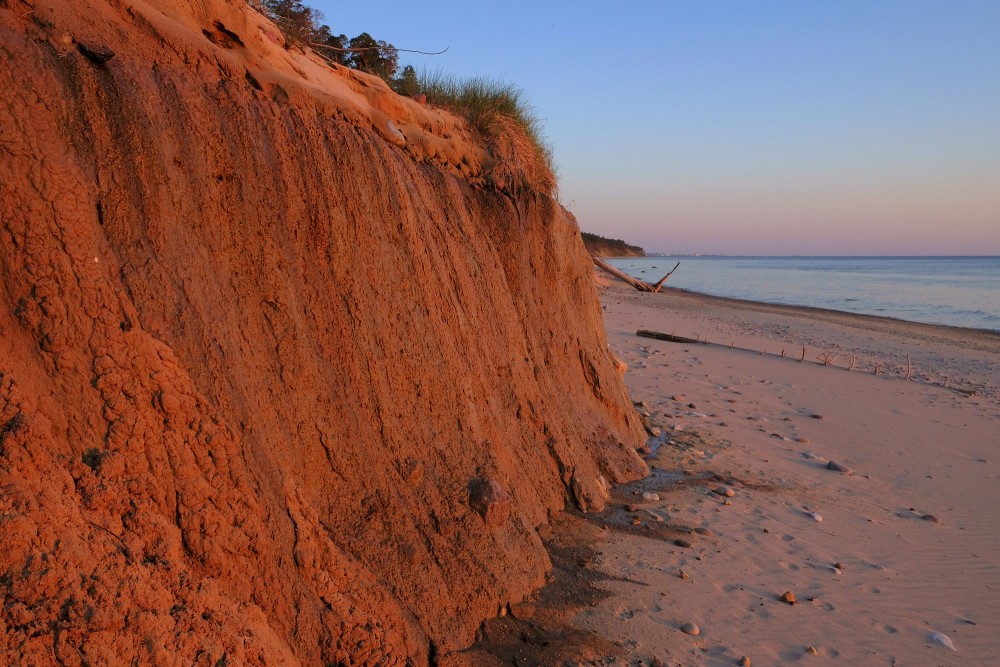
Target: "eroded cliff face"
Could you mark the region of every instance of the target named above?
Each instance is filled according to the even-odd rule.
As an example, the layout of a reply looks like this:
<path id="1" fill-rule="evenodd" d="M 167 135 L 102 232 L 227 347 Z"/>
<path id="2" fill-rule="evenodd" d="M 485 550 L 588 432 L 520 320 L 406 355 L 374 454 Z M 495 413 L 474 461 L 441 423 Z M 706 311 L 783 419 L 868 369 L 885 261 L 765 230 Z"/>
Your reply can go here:
<path id="1" fill-rule="evenodd" d="M 600 507 L 606 485 L 646 473 L 633 448 L 643 437 L 606 344 L 587 257 L 574 220 L 548 195 L 488 188 L 490 159 L 461 120 L 394 95 L 379 81 L 283 49 L 273 27 L 238 0 L 135 2 L 124 0 L 0 0 L 0 593 L 0 664 L 268 664 L 420 665 L 470 643 L 481 620 L 540 586 L 550 565 L 538 533 L 565 503 Z"/>

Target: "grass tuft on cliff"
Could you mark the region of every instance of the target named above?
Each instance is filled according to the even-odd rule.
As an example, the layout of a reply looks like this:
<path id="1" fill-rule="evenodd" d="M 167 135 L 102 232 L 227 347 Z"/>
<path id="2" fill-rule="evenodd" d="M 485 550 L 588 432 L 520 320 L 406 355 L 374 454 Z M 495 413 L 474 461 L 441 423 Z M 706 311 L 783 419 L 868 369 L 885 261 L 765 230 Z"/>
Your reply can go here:
<path id="1" fill-rule="evenodd" d="M 553 192 L 557 186 L 551 148 L 542 134 L 541 121 L 525 98 L 522 90 L 514 84 L 484 77 L 460 78 L 438 70 L 421 72 L 417 77 L 417 89 L 426 96 L 428 103 L 446 108 L 466 118 L 485 138 L 495 160 L 492 175 L 498 187 L 518 187 L 527 186 L 543 192 Z"/>

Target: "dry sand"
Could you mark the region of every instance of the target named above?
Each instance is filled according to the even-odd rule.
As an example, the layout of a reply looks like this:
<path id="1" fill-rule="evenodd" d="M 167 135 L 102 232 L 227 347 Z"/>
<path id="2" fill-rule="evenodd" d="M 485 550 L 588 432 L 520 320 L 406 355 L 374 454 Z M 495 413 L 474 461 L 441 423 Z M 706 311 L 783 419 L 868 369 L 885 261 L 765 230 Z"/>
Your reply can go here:
<path id="1" fill-rule="evenodd" d="M 992 665 L 1000 663 L 1000 397 L 1000 335 L 813 310 L 731 301 L 676 291 L 646 295 L 615 283 L 599 288 L 611 348 L 628 366 L 626 381 L 634 401 L 644 402 L 652 424 L 663 432 L 650 440 L 651 478 L 616 490 L 617 508 L 589 521 L 605 527 L 592 564 L 611 579 L 598 584 L 612 595 L 574 615 L 570 624 L 621 644 L 622 654 L 597 664 L 736 665 L 746 655 L 754 665 L 835 663 L 845 665 Z M 735 346 L 678 344 L 636 337 L 637 329 L 653 330 Z M 691 637 L 680 629 L 686 623 L 696 623 L 701 633 Z M 838 359 L 826 367 L 817 358 L 826 351 Z M 849 474 L 827 469 L 830 460 L 850 469 Z M 778 600 L 788 590 L 797 597 L 794 606 Z M 734 490 L 728 499 L 713 491 L 724 484 Z M 950 638 L 956 650 L 950 650 L 934 632 Z M 657 493 L 659 500 L 643 501 L 642 492 Z M 947 387 L 976 389 L 974 397 Z M 911 380 L 904 379 L 909 354 Z"/>

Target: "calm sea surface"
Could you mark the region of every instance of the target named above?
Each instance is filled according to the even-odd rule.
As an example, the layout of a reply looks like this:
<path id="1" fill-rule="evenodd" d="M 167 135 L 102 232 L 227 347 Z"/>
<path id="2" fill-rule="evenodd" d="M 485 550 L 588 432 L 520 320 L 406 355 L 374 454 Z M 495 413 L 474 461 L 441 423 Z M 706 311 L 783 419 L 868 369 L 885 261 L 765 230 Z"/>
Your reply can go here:
<path id="1" fill-rule="evenodd" d="M 1000 257 L 652 257 L 610 260 L 613 264 L 631 275 L 650 282 L 658 281 L 679 259 L 681 266 L 667 281 L 668 286 L 714 295 L 789 305 L 800 305 L 898 318 L 912 321 L 1000 331 Z"/>

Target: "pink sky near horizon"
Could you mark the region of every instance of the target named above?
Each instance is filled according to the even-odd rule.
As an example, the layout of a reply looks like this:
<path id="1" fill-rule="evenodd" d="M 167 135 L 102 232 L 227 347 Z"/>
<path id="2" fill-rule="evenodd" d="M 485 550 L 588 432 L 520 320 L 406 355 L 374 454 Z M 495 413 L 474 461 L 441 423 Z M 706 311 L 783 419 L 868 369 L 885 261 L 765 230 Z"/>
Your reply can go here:
<path id="1" fill-rule="evenodd" d="M 932 182 L 869 182 L 815 183 L 778 181 L 774 183 L 699 183 L 689 179 L 661 184 L 655 198 L 648 195 L 654 185 L 646 183 L 618 183 L 604 190 L 596 183 L 564 204 L 579 217 L 582 230 L 625 240 L 651 251 L 679 254 L 816 255 L 1000 255 L 1000 187 L 991 189 L 990 184 L 967 181 L 946 188 Z"/>

